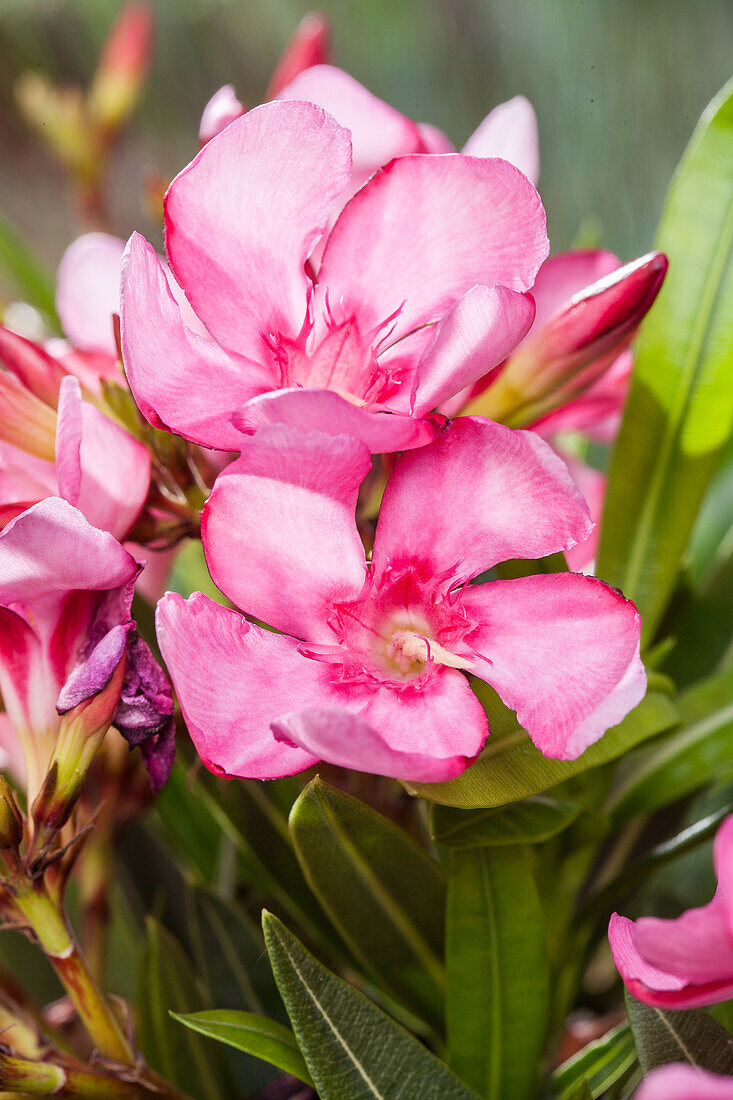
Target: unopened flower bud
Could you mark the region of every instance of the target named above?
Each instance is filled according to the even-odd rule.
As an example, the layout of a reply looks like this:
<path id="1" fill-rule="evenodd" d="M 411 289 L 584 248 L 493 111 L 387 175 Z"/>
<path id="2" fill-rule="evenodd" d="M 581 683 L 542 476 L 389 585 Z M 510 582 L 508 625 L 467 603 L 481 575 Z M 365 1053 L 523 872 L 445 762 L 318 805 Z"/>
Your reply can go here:
<path id="1" fill-rule="evenodd" d="M 128 3 L 124 8 L 109 35 L 103 49 L 89 95 L 88 104 L 90 116 L 108 132 L 117 131 L 134 110 L 140 98 L 150 61 L 152 38 L 152 15 L 150 7 L 143 3 Z"/>
<path id="2" fill-rule="evenodd" d="M 502 369 L 497 379 L 464 411 L 484 416 L 516 428 L 528 426 L 587 391 L 611 365 L 632 340 L 638 327 L 655 300 L 664 280 L 668 264 L 666 256 L 656 251 L 618 269 L 568 300 L 555 315 L 528 336 Z"/>
<path id="3" fill-rule="evenodd" d="M 269 84 L 266 96 L 268 100 L 273 99 L 302 72 L 311 67 L 328 63 L 330 56 L 330 23 L 326 16 L 321 13 L 315 12 L 305 16 L 299 25 L 282 55 Z"/>
<path id="4" fill-rule="evenodd" d="M 20 110 L 26 120 L 48 144 L 61 162 L 78 178 L 85 180 L 94 179 L 99 164 L 97 142 L 88 118 L 80 88 L 56 88 L 38 73 L 26 72 L 19 77 L 15 89 L 16 100 Z"/>
<path id="5" fill-rule="evenodd" d="M 80 796 L 90 767 L 115 716 L 124 679 L 126 631 L 123 626 L 111 631 L 97 649 L 114 650 L 115 664 L 106 684 L 101 690 L 73 706 L 63 716 L 58 738 L 45 780 L 33 805 L 34 836 L 31 860 L 36 860 L 46 851 L 57 832 L 68 820 Z M 84 691 L 80 684 L 71 683 L 71 677 L 65 686 L 71 701 L 75 690 Z M 95 672 L 85 667 L 83 672 L 88 676 Z M 106 654 L 100 654 L 100 663 Z"/>

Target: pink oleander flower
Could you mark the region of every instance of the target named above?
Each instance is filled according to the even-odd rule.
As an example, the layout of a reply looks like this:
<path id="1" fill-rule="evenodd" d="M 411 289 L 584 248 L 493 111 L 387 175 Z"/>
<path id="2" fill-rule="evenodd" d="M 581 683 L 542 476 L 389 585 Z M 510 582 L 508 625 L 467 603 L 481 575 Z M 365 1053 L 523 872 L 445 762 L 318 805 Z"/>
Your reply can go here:
<path id="1" fill-rule="evenodd" d="M 39 790 L 60 730 L 61 716 L 102 691 L 125 656 L 124 680 L 113 724 L 132 746 L 139 744 L 155 790 L 164 783 L 172 763 L 175 730 L 171 689 L 145 642 L 137 634 L 130 612 L 134 584 L 141 567 L 110 533 L 91 526 L 80 511 L 61 498 L 49 497 L 20 514 L 0 532 L 0 688 L 6 712 L 0 732 L 3 746 L 16 756 L 18 744 L 23 751 L 29 805 Z"/>
<path id="2" fill-rule="evenodd" d="M 154 250 L 136 233 L 129 242 L 122 278 L 122 348 L 126 372 L 137 403 L 150 422 L 206 446 L 239 451 L 244 434 L 270 422 L 351 435 L 379 453 L 418 447 L 436 437 L 444 421 L 430 411 L 507 357 L 531 326 L 535 306 L 527 292 L 548 249 L 544 214 L 538 194 L 521 173 L 507 162 L 452 155 L 399 157 L 380 171 L 349 201 L 322 244 L 332 203 L 349 182 L 351 151 L 349 134 L 321 109 L 302 102 L 273 102 L 250 111 L 209 142 L 170 186 L 165 205 L 167 255 L 174 275 L 212 339 L 198 337 L 185 325 Z M 320 242 L 323 258 L 314 260 Z"/>
<path id="3" fill-rule="evenodd" d="M 688 1064 L 674 1063 L 657 1068 L 646 1077 L 634 1095 L 634 1100 L 733 1100 L 733 1078 L 729 1076 L 723 1077 Z"/>
<path id="4" fill-rule="evenodd" d="M 714 844 L 714 862 L 718 880 L 716 893 L 709 905 L 685 911 L 679 918 L 672 920 L 644 917 L 635 922 L 614 913 L 609 926 L 609 938 L 615 963 L 629 992 L 640 1001 L 660 1008 L 688 1009 L 717 1003 L 733 996 L 733 814 L 724 821 L 718 832 Z"/>
<path id="5" fill-rule="evenodd" d="M 302 770 L 320 761 L 415 781 L 439 781 L 458 775 L 477 757 L 489 732 L 486 716 L 463 673 L 470 672 L 492 684 L 546 756 L 569 759 L 579 755 L 641 700 L 647 680 L 639 656 L 640 618 L 632 603 L 596 579 L 566 573 L 470 585 L 477 574 L 508 558 L 544 556 L 587 538 L 591 525 L 586 507 L 559 457 L 534 433 L 511 430 L 480 418 L 461 418 L 446 427 L 436 442 L 398 457 L 383 498 L 371 562 L 366 561 L 354 518 L 358 488 L 370 465 L 369 448 L 356 439 L 270 426 L 243 443 L 241 455 L 218 479 L 204 512 L 202 537 L 212 578 L 237 607 L 284 633 L 273 634 L 197 593 L 188 600 L 167 592 L 157 607 L 157 635 L 194 742 L 205 765 L 216 773 L 268 779 Z"/>

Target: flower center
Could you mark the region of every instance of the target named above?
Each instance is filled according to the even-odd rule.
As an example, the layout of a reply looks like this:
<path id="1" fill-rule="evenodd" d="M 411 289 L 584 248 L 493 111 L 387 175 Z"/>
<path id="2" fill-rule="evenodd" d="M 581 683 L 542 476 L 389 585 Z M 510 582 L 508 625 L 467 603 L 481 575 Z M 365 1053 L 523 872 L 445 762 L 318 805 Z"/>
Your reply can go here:
<path id="1" fill-rule="evenodd" d="M 384 655 L 388 664 L 394 667 L 395 671 L 404 677 L 421 675 L 426 670 L 431 646 L 425 638 L 410 630 L 399 629 L 394 631 L 388 639 L 384 649 Z"/>

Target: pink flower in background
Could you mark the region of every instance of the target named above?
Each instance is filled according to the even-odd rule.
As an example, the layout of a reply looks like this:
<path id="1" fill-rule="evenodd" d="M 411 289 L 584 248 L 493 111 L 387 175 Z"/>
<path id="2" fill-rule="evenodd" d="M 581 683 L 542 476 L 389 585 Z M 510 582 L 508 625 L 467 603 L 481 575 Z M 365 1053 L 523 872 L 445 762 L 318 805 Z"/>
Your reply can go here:
<path id="1" fill-rule="evenodd" d="M 486 716 L 462 672 L 470 671 L 495 687 L 546 756 L 574 759 L 641 700 L 647 680 L 639 658 L 639 616 L 632 604 L 598 580 L 567 573 L 469 585 L 480 572 L 508 558 L 544 556 L 586 539 L 591 527 L 586 508 L 561 461 L 535 433 L 514 431 L 475 417 L 454 421 L 434 443 L 398 458 L 383 499 L 371 563 L 366 562 L 353 515 L 359 484 L 369 468 L 369 449 L 354 439 L 268 427 L 243 444 L 241 456 L 219 477 L 204 513 L 203 538 L 211 575 L 236 606 L 285 633 L 275 635 L 196 593 L 187 601 L 169 592 L 157 606 L 158 637 L 192 737 L 205 764 L 216 773 L 265 778 L 301 771 L 319 760 L 414 781 L 438 781 L 460 774 L 480 751 L 488 732 Z"/>
<path id="2" fill-rule="evenodd" d="M 174 275 L 213 339 L 200 338 L 185 325 L 153 248 L 136 234 L 130 240 L 122 280 L 122 345 L 126 372 L 138 405 L 151 422 L 207 446 L 239 451 L 243 435 L 271 422 L 353 436 L 378 453 L 420 446 L 435 437 L 443 421 L 430 411 L 505 358 L 526 333 L 534 316 L 534 302 L 526 294 L 547 251 L 543 208 L 534 187 L 509 163 L 458 156 L 405 156 L 392 162 L 374 177 L 347 204 L 325 242 L 321 262 L 314 268 L 313 251 L 323 236 L 332 202 L 348 183 L 351 153 L 348 133 L 320 109 L 304 102 L 266 103 L 231 124 L 173 181 L 166 198 L 166 249 Z"/>
<path id="3" fill-rule="evenodd" d="M 609 938 L 615 963 L 629 992 L 640 1001 L 660 1008 L 687 1009 L 718 1003 L 733 996 L 733 814 L 720 827 L 714 843 L 714 861 L 718 879 L 718 888 L 712 901 L 704 907 L 688 910 L 675 920 L 644 917 L 635 922 L 614 913 L 609 926 Z"/>
<path id="4" fill-rule="evenodd" d="M 150 457 L 145 447 L 82 395 L 79 379 L 60 361 L 53 358 L 42 347 L 0 327 L 0 361 L 6 370 L 0 369 L 0 527 L 36 501 L 58 494 L 80 509 L 93 525 L 111 531 L 117 538 L 124 538 L 132 527 L 146 499 L 150 481 Z"/>
<path id="5" fill-rule="evenodd" d="M 723 1077 L 687 1064 L 673 1063 L 654 1070 L 646 1077 L 634 1095 L 634 1100 L 733 1100 L 733 1079 L 729 1076 Z"/>
<path id="6" fill-rule="evenodd" d="M 2 730 L 3 743 L 8 744 L 12 733 L 23 750 L 29 805 L 39 788 L 60 728 L 60 715 L 102 691 L 125 655 L 126 659 L 124 680 L 114 724 L 132 745 L 140 745 L 155 789 L 165 781 L 173 759 L 174 731 L 171 688 L 144 642 L 137 635 L 130 613 L 134 584 L 141 567 L 110 533 L 92 527 L 78 510 L 58 497 L 49 497 L 16 517 L 0 534 L 0 689 L 7 714 Z"/>

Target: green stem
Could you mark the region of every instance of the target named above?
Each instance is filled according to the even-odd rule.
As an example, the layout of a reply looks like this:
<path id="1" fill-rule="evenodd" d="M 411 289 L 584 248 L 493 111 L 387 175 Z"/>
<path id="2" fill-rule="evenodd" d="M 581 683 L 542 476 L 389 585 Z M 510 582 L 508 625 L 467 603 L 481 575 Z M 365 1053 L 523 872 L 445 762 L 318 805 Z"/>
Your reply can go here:
<path id="1" fill-rule="evenodd" d="M 39 940 L 40 944 L 68 993 L 92 1041 L 101 1055 L 109 1060 L 128 1066 L 135 1066 L 135 1053 L 111 1007 L 102 994 L 80 953 L 75 939 L 60 909 L 52 899 L 42 883 L 18 883 L 15 892 L 15 902 Z"/>

